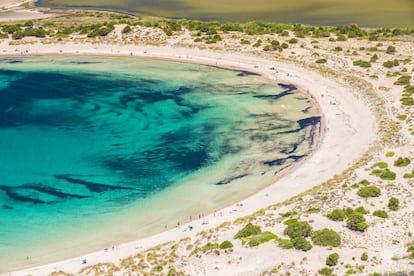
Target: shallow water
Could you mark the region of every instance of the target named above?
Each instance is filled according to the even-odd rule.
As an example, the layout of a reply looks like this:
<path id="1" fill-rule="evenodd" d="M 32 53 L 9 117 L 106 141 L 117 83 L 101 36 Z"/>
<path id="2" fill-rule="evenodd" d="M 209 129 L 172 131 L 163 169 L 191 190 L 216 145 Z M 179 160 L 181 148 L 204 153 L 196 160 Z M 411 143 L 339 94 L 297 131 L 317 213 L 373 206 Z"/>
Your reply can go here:
<path id="1" fill-rule="evenodd" d="M 162 61 L 124 58 L 58 57 L 0 58 L 0 257 L 0 272 L 64 258 L 103 248 L 114 243 L 139 238 L 174 226 L 177 221 L 186 221 L 191 216 L 209 212 L 237 201 L 273 182 L 281 170 L 306 155 L 312 142 L 312 133 L 319 120 L 308 98 L 291 86 L 276 86 L 259 76 L 245 72 L 225 70 L 204 66 Z"/>
<path id="2" fill-rule="evenodd" d="M 100 0 L 40 0 L 36 5 L 51 7 L 74 7 L 108 9 L 137 14 L 147 14 L 166 17 L 199 19 L 203 20 L 234 21 L 250 21 L 254 20 L 274 22 L 314 24 L 319 25 L 338 25 L 356 23 L 365 27 L 414 27 L 414 2 L 410 0 L 396 0 L 392 1 L 382 0 L 350 0 L 346 1 L 340 0 L 321 1 L 317 0 L 258 0 L 254 1 L 246 0 L 212 0 L 208 1 L 200 0 L 125 0 L 121 1 L 109 0 L 104 1 Z"/>

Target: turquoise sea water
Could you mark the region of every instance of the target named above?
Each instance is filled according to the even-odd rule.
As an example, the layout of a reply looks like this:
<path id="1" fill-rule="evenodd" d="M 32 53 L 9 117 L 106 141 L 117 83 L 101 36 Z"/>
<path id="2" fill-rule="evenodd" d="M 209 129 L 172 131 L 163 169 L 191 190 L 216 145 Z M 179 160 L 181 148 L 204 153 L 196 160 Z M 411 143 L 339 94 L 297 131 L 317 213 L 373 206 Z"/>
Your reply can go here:
<path id="1" fill-rule="evenodd" d="M 291 86 L 277 86 L 252 73 L 226 70 L 205 66 L 162 61 L 127 58 L 57 57 L 35 57 L 31 58 L 0 58 L 0 257 L 0 272 L 73 256 L 157 232 L 176 223 L 237 201 L 271 183 L 281 169 L 306 155 L 312 142 L 312 132 L 319 120 L 308 98 Z"/>

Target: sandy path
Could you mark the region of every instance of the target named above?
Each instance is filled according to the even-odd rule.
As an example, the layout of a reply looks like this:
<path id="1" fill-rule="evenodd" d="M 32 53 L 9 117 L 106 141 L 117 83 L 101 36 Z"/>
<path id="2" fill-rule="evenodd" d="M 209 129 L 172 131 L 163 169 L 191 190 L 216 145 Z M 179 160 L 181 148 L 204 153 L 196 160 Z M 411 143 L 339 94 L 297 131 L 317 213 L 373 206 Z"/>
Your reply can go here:
<path id="1" fill-rule="evenodd" d="M 57 270 L 75 273 L 83 267 L 81 259 L 87 259 L 89 265 L 107 261 L 114 262 L 121 258 L 129 256 L 161 243 L 186 237 L 195 237 L 199 231 L 215 227 L 226 221 L 230 221 L 291 197 L 304 191 L 338 174 L 348 167 L 365 152 L 369 145 L 373 144 L 376 139 L 376 128 L 374 116 L 366 105 L 360 100 L 356 99 L 350 91 L 331 80 L 324 78 L 318 74 L 290 64 L 281 63 L 261 58 L 237 54 L 220 53 L 191 49 L 164 47 L 152 47 L 97 45 L 86 44 L 46 45 L 39 44 L 20 46 L 13 46 L 3 43 L 0 47 L 0 55 L 53 54 L 76 54 L 129 55 L 133 53 L 133 58 L 142 57 L 149 57 L 179 60 L 214 65 L 231 68 L 238 68 L 260 73 L 271 79 L 281 82 L 291 83 L 308 91 L 320 105 L 320 109 L 324 116 L 324 134 L 317 150 L 307 160 L 296 165 L 292 168 L 274 184 L 244 200 L 242 207 L 229 206 L 218 212 L 222 212 L 223 216 L 211 215 L 207 217 L 209 224 L 201 226 L 198 222 L 194 222 L 194 231 L 184 231 L 186 225 L 143 239 L 117 246 L 115 250 L 101 251 L 51 264 L 13 273 L 6 275 L 45 275 Z M 270 67 L 276 67 L 279 73 L 275 74 Z M 336 105 L 330 104 L 334 100 Z"/>

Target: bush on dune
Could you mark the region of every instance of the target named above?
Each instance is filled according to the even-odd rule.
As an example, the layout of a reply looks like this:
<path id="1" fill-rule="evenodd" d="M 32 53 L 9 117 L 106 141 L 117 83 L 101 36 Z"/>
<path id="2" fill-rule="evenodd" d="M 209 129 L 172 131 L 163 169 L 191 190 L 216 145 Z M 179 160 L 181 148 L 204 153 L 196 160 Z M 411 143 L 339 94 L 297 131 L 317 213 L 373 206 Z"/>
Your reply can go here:
<path id="1" fill-rule="evenodd" d="M 307 237 L 310 235 L 312 228 L 309 224 L 308 222 L 299 221 L 292 223 L 287 226 L 283 232 L 291 238 L 303 237 Z"/>
<path id="2" fill-rule="evenodd" d="M 341 238 L 339 234 L 333 230 L 331 229 L 324 228 L 324 229 L 316 231 L 314 231 L 311 235 L 312 242 L 316 245 L 334 247 L 339 247 L 341 244 Z"/>
<path id="3" fill-rule="evenodd" d="M 261 233 L 261 229 L 260 226 L 254 225 L 252 223 L 248 223 L 245 227 L 238 231 L 238 233 L 233 237 L 236 239 L 243 238 L 259 234 Z"/>

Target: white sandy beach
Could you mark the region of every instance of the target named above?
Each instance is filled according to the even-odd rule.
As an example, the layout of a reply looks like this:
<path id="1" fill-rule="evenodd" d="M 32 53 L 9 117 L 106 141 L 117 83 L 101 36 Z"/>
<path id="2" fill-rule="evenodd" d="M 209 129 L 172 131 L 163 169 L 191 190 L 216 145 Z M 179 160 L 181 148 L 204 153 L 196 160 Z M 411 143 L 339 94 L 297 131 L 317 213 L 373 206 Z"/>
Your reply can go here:
<path id="1" fill-rule="evenodd" d="M 285 200 L 327 180 L 346 169 L 365 152 L 369 146 L 377 142 L 376 120 L 370 110 L 360 97 L 355 97 L 356 92 L 316 73 L 304 69 L 299 66 L 237 53 L 228 53 L 173 47 L 128 46 L 84 43 L 50 44 L 13 45 L 3 42 L 0 46 L 0 56 L 45 55 L 102 55 L 127 56 L 134 55 L 130 58 L 159 58 L 213 65 L 228 68 L 236 68 L 259 73 L 276 82 L 291 83 L 307 91 L 319 103 L 323 118 L 323 134 L 315 151 L 308 159 L 299 163 L 285 173 L 276 183 L 244 200 L 242 205 L 233 205 L 216 212 L 222 212 L 223 216 L 211 214 L 205 217 L 209 223 L 202 226 L 199 221 L 192 222 L 193 231 L 186 231 L 188 224 L 147 238 L 116 246 L 115 250 L 95 252 L 59 262 L 11 273 L 5 275 L 44 275 L 61 270 L 71 273 L 76 273 L 85 266 L 81 261 L 86 258 L 88 265 L 106 262 L 112 262 L 135 254 L 162 243 L 170 241 L 176 241 L 188 237 L 195 238 L 198 232 L 215 227 L 227 221 L 232 221 L 237 218 L 248 215 L 260 209 Z M 214 275 L 228 275 L 224 269 Z M 269 69 L 275 66 L 277 73 Z M 331 105 L 334 100 L 337 105 Z"/>
<path id="2" fill-rule="evenodd" d="M 29 9 L 22 7 L 23 4 L 28 3 L 32 3 L 32 4 L 36 2 L 36 0 L 4 0 L 0 2 L 0 22 L 10 22 L 14 21 L 23 20 L 37 19 L 51 17 L 55 16 L 55 14 L 49 13 L 45 13 L 36 9 Z"/>

